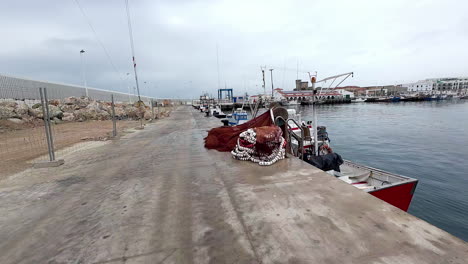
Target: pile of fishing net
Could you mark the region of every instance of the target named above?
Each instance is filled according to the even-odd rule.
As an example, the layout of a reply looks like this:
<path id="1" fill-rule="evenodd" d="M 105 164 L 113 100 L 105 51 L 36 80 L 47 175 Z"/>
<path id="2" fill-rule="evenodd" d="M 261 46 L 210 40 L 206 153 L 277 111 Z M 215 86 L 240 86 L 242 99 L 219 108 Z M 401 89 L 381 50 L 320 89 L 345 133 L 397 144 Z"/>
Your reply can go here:
<path id="1" fill-rule="evenodd" d="M 285 150 L 286 142 L 282 135 L 282 130 L 277 126 L 264 126 L 262 127 L 250 128 L 240 134 L 237 140 L 237 145 L 231 152 L 233 158 L 246 161 L 249 160 L 263 166 L 271 165 L 285 157 Z"/>
<path id="2" fill-rule="evenodd" d="M 240 134 L 245 131 L 252 128 L 272 125 L 273 123 L 271 117 L 270 110 L 261 115 L 243 124 L 235 126 L 229 127 L 220 127 L 211 129 L 208 133 L 208 135 L 205 139 L 205 147 L 208 149 L 215 149 L 219 151 L 225 152 L 232 151 L 235 147 L 237 143 L 237 140 Z"/>

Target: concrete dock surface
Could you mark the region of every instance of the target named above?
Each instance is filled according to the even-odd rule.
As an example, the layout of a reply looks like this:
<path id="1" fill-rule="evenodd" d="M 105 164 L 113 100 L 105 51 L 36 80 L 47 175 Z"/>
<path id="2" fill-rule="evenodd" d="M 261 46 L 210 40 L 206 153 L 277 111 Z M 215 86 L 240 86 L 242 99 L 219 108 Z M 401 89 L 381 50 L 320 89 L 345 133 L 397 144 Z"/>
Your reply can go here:
<path id="1" fill-rule="evenodd" d="M 208 118 L 189 107 L 179 107 L 170 118 L 158 121 L 142 130 L 106 144 L 66 157 L 66 164 L 57 168 L 34 169 L 0 181 L 0 263 L 250 263 L 468 263 L 468 244 L 446 232 L 400 210 L 329 175 L 295 158 L 285 159 L 272 166 L 262 167 L 250 162 L 234 160 L 229 154 L 203 148 L 203 141 L 208 129 L 221 124 L 218 119 Z"/>

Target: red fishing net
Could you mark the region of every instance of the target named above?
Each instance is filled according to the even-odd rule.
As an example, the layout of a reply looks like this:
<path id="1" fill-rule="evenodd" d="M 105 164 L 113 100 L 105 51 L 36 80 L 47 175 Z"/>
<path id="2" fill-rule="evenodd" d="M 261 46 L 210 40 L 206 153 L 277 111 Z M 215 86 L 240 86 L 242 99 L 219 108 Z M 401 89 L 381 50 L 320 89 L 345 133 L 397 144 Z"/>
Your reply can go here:
<path id="1" fill-rule="evenodd" d="M 233 150 L 237 144 L 237 140 L 240 134 L 250 128 L 260 127 L 265 126 L 269 126 L 273 124 L 271 117 L 270 111 L 268 111 L 263 114 L 243 124 L 237 126 L 229 127 L 220 127 L 211 129 L 208 133 L 208 135 L 205 139 L 205 147 L 209 149 L 215 149 L 219 151 L 227 152 Z"/>
<path id="2" fill-rule="evenodd" d="M 286 143 L 282 135 L 282 130 L 277 126 L 272 125 L 270 126 L 258 127 L 246 130 L 239 135 L 238 142 L 235 148 L 231 153 L 235 159 L 247 161 L 247 160 L 260 164 L 258 165 L 266 166 L 271 165 L 285 157 L 285 147 Z"/>

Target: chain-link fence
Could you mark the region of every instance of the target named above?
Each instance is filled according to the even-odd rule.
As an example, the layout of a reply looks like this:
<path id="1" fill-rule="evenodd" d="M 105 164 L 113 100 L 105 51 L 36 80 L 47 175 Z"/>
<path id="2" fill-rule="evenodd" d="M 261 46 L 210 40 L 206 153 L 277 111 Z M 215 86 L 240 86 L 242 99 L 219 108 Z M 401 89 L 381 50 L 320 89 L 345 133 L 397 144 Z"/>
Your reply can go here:
<path id="1" fill-rule="evenodd" d="M 129 95 L 105 91 L 105 93 L 88 93 L 95 96 L 85 97 L 82 92 L 70 90 L 70 86 L 39 86 L 48 83 L 23 80 L 19 81 L 0 76 L 0 178 L 16 173 L 28 168 L 40 161 L 58 159 L 121 135 L 122 131 L 143 126 L 156 119 L 166 117 L 172 109 L 174 102 L 167 100 L 156 100 L 152 98 L 142 97 L 143 103 L 129 102 Z"/>

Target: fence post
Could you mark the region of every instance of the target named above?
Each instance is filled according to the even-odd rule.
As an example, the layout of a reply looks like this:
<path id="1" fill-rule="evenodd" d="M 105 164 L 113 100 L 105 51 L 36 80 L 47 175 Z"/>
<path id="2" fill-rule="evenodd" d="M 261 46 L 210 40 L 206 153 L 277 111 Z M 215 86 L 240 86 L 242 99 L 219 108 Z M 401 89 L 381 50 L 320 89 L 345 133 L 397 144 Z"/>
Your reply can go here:
<path id="1" fill-rule="evenodd" d="M 155 119 L 154 114 L 154 102 L 152 98 L 151 101 L 151 106 L 152 116 L 152 120 L 154 120 Z"/>
<path id="2" fill-rule="evenodd" d="M 157 114 L 158 119 L 160 119 L 160 114 L 159 103 L 157 102 L 156 101 L 158 113 Z"/>
<path id="3" fill-rule="evenodd" d="M 117 135 L 116 120 L 115 113 L 115 107 L 113 94 L 111 94 L 111 103 L 112 117 L 113 127 L 113 131 L 112 133 L 113 137 L 116 137 Z"/>
<path id="4" fill-rule="evenodd" d="M 43 89 L 44 93 L 44 99 L 46 107 L 47 117 L 48 127 L 50 142 L 52 153 L 53 160 L 55 160 L 55 154 L 54 147 L 53 136 L 51 128 L 50 117 L 50 113 L 48 105 L 48 101 L 47 88 L 44 87 Z"/>
<path id="5" fill-rule="evenodd" d="M 49 112 L 48 107 L 48 103 L 46 95 L 45 88 L 39 88 L 40 93 L 43 116 L 43 118 L 45 127 L 45 131 L 48 149 L 48 153 L 49 155 L 50 161 L 54 161 L 55 159 L 53 144 L 51 136 L 50 123 Z"/>
<path id="6" fill-rule="evenodd" d="M 45 128 L 46 138 L 48 147 L 49 161 L 47 162 L 38 162 L 33 165 L 34 168 L 55 167 L 59 166 L 65 163 L 63 159 L 55 160 L 55 154 L 54 149 L 52 132 L 50 122 L 50 115 L 48 105 L 47 91 L 46 88 L 39 88 L 41 102 L 42 108 L 43 117 Z"/>

